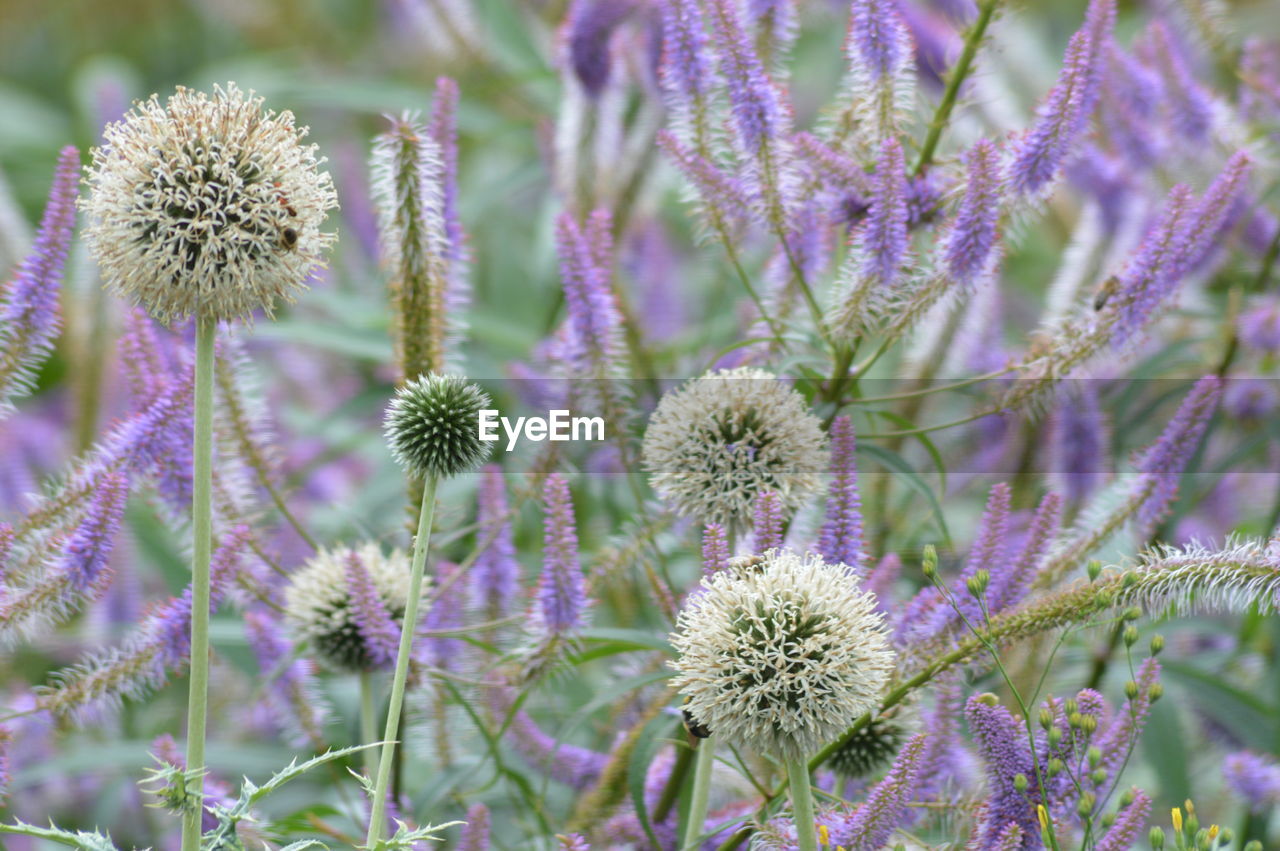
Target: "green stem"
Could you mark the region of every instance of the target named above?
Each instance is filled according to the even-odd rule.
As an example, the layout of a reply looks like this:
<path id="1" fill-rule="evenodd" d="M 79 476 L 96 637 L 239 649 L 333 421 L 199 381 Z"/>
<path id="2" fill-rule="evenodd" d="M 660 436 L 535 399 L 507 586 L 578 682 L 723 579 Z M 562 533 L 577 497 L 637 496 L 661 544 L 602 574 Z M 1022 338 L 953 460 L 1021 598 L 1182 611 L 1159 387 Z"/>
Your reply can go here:
<path id="1" fill-rule="evenodd" d="M 966 35 L 961 55 L 948 76 L 947 84 L 942 97 L 931 121 L 926 138 L 912 172 L 912 176 L 919 176 L 932 161 L 942 134 L 948 123 L 962 84 L 969 74 L 980 43 L 991 20 L 999 0 L 986 0 L 980 8 L 978 17 Z"/>
<path id="2" fill-rule="evenodd" d="M 789 789 L 793 811 L 793 820 L 796 832 L 799 851 L 817 851 L 817 841 L 814 808 L 807 762 L 802 758 L 786 760 Z"/>
<path id="3" fill-rule="evenodd" d="M 437 481 L 436 477 L 428 477 L 424 482 L 417 534 L 415 538 L 409 590 L 401 631 L 401 635 L 386 722 L 366 843 L 367 848 L 374 849 L 381 838 L 385 820 L 387 796 L 406 684 L 413 636 L 416 625 L 423 578 L 433 519 Z"/>
<path id="4" fill-rule="evenodd" d="M 696 750 L 695 775 L 682 848 L 687 849 L 698 847 L 698 839 L 704 828 L 708 810 L 710 786 L 714 763 L 715 739 L 714 735 L 700 741 Z"/>
<path id="5" fill-rule="evenodd" d="M 361 728 L 360 743 L 365 746 L 376 742 L 376 710 L 373 679 L 373 674 L 369 671 L 363 671 L 359 674 L 360 694 L 360 718 Z M 374 749 L 370 748 L 364 751 L 365 769 L 370 779 L 374 776 L 377 765 Z"/>
<path id="6" fill-rule="evenodd" d="M 674 805 L 680 788 L 683 784 L 693 760 L 694 754 L 700 748 L 690 747 L 678 747 L 676 753 L 676 760 L 662 793 L 653 811 L 653 823 L 658 824 L 665 820 Z"/>
<path id="7" fill-rule="evenodd" d="M 192 606 L 191 615 L 191 646 L 186 759 L 188 770 L 202 772 L 205 765 L 205 743 L 209 657 L 210 567 L 212 540 L 211 494 L 212 490 L 212 430 L 216 320 L 202 317 L 198 322 L 194 396 Z M 199 851 L 203 806 L 203 776 L 196 776 L 187 791 L 195 798 L 195 805 L 184 814 L 182 841 L 182 851 Z"/>

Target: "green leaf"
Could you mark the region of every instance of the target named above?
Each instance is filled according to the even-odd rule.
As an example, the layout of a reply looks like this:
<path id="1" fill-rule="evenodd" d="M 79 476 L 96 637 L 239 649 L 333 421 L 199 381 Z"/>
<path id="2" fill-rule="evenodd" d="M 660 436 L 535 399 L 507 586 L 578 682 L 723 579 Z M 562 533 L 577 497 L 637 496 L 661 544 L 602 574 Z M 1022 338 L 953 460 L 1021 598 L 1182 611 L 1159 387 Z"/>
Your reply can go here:
<path id="1" fill-rule="evenodd" d="M 1277 710 L 1257 696 L 1235 687 L 1215 675 L 1183 662 L 1169 660 L 1162 665 L 1165 676 L 1184 687 L 1187 695 L 1198 709 L 1240 737 L 1252 749 L 1267 753 L 1277 738 Z"/>
<path id="2" fill-rule="evenodd" d="M 658 734 L 665 728 L 670 728 L 673 720 L 661 714 L 648 722 L 642 730 L 628 761 L 627 772 L 627 785 L 636 816 L 653 848 L 662 846 L 653 831 L 645 799 L 645 788 L 649 768 L 659 748 L 666 739 Z"/>
<path id="3" fill-rule="evenodd" d="M 24 835 L 48 840 L 85 851 L 120 851 L 109 837 L 97 832 L 69 831 L 58 828 L 51 823 L 49 828 L 41 828 L 18 820 L 13 824 L 0 824 L 0 834 Z"/>
<path id="4" fill-rule="evenodd" d="M 899 454 L 873 444 L 858 443 L 857 451 L 871 456 L 887 468 L 902 475 L 910 486 L 924 496 L 930 507 L 935 522 L 946 546 L 951 546 L 951 537 L 938 499 L 934 492 L 917 472 Z"/>

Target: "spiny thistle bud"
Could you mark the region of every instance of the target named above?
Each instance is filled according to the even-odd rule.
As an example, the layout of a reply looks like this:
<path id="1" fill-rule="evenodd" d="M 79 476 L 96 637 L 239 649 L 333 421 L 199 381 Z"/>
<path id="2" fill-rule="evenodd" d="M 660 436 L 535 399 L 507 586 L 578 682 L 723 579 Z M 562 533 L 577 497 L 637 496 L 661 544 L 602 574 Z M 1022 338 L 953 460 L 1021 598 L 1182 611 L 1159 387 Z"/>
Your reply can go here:
<path id="1" fill-rule="evenodd" d="M 384 430 L 393 457 L 411 476 L 422 477 L 449 478 L 476 468 L 484 461 L 490 450 L 490 443 L 479 439 L 479 411 L 492 405 L 490 397 L 476 385 L 462 378 L 431 373 L 413 379 L 399 389 L 386 410 Z"/>
<path id="2" fill-rule="evenodd" d="M 1131 624 L 1123 629 L 1122 638 L 1126 647 L 1131 647 L 1136 644 L 1139 638 L 1139 633 L 1136 627 Z"/>
<path id="3" fill-rule="evenodd" d="M 409 560 L 401 550 L 385 555 L 376 543 L 367 543 L 356 549 L 341 548 L 320 551 L 290 577 L 284 593 L 284 618 L 297 639 L 306 642 L 319 660 L 335 670 L 347 672 L 374 670 L 392 663 L 404 611 L 408 601 L 410 574 Z M 351 582 L 352 562 L 360 568 L 360 582 Z M 422 594 L 425 599 L 428 590 L 424 587 Z"/>
<path id="4" fill-rule="evenodd" d="M 829 457 L 820 421 L 811 413 L 803 396 L 771 373 L 750 367 L 712 372 L 664 395 L 650 418 L 642 445 L 642 460 L 654 489 L 680 513 L 721 525 L 743 527 L 751 522 L 753 500 L 762 492 L 774 491 L 785 510 L 793 511 L 820 490 Z"/>
<path id="5" fill-rule="evenodd" d="M 1154 634 L 1150 641 L 1150 652 L 1152 656 L 1156 656 L 1164 649 L 1165 641 L 1162 634 Z"/>
<path id="6" fill-rule="evenodd" d="M 1096 581 L 1101 574 L 1102 570 L 1102 562 L 1096 559 L 1092 559 L 1087 564 L 1086 569 L 1087 575 L 1090 581 Z"/>
<path id="7" fill-rule="evenodd" d="M 1165 836 L 1164 832 L 1159 826 L 1155 826 L 1150 829 L 1148 836 L 1149 843 L 1154 851 L 1160 851 L 1164 848 Z M 1259 845 L 1258 851 L 1261 851 L 1261 846 Z"/>
<path id="8" fill-rule="evenodd" d="M 936 579 L 938 572 L 938 558 L 936 548 L 931 544 L 924 546 L 922 557 L 922 574 L 931 582 Z"/>
<path id="9" fill-rule="evenodd" d="M 1013 781 L 1015 790 L 1021 793 L 1025 793 L 1029 787 L 1029 781 L 1026 775 L 1020 772 L 1015 775 Z"/>
<path id="10" fill-rule="evenodd" d="M 86 180 L 91 192 L 82 205 L 90 220 L 84 235 L 108 289 L 142 306 L 161 322 L 170 323 L 195 315 L 214 320 L 239 320 L 262 308 L 269 316 L 277 299 L 290 300 L 318 265 L 335 235 L 319 231 L 329 209 L 338 206 L 330 175 L 320 172 L 314 145 L 301 145 L 307 129 L 295 127 L 293 114 L 264 110 L 262 100 L 229 84 L 210 95 L 180 87 L 163 107 L 155 94 L 104 130 L 104 146 L 94 149 Z"/>
<path id="11" fill-rule="evenodd" d="M 828 761 L 830 768 L 841 776 L 853 779 L 867 777 L 891 761 L 903 746 L 907 737 L 906 725 L 901 717 L 895 715 L 890 717 L 876 717 L 852 736 L 838 749 L 832 753 Z"/>
<path id="12" fill-rule="evenodd" d="M 842 565 L 830 565 L 815 555 L 773 550 L 756 570 L 727 570 L 703 578 L 700 590 L 680 613 L 671 640 L 679 658 L 670 664 L 678 673 L 671 684 L 688 697 L 687 707 L 694 717 L 718 735 L 786 760 L 803 759 L 850 727 L 857 718 L 876 707 L 893 667 L 893 656 L 875 600 Z"/>

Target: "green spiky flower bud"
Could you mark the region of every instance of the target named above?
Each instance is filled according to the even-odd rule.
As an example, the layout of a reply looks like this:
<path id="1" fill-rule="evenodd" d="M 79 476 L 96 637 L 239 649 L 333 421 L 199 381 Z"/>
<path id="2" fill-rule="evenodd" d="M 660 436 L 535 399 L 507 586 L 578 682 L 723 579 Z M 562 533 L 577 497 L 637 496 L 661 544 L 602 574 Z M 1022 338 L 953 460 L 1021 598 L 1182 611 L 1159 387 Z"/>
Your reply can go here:
<path id="1" fill-rule="evenodd" d="M 1163 830 L 1159 826 L 1155 826 L 1150 829 L 1148 836 L 1149 842 L 1153 851 L 1163 851 L 1165 840 L 1165 835 Z M 1257 851 L 1261 851 L 1260 845 Z"/>
<path id="2" fill-rule="evenodd" d="M 1014 777 L 1013 781 L 1015 790 L 1021 793 L 1025 793 L 1029 787 L 1029 781 L 1026 775 L 1022 773 L 1018 773 Z"/>
<path id="3" fill-rule="evenodd" d="M 1122 637 L 1126 647 L 1131 647 L 1136 644 L 1139 638 L 1139 633 L 1137 629 L 1134 625 L 1130 624 L 1123 629 Z"/>
<path id="4" fill-rule="evenodd" d="M 1165 641 L 1162 634 L 1154 634 L 1150 641 L 1150 649 L 1151 655 L 1156 656 L 1164 649 Z"/>
<path id="5" fill-rule="evenodd" d="M 384 421 L 384 431 L 393 457 L 411 475 L 417 477 L 449 478 L 476 468 L 485 460 L 490 450 L 490 443 L 481 440 L 479 432 L 479 411 L 492 405 L 490 397 L 476 385 L 462 378 L 431 373 L 414 379 L 399 389 L 388 406 Z"/>

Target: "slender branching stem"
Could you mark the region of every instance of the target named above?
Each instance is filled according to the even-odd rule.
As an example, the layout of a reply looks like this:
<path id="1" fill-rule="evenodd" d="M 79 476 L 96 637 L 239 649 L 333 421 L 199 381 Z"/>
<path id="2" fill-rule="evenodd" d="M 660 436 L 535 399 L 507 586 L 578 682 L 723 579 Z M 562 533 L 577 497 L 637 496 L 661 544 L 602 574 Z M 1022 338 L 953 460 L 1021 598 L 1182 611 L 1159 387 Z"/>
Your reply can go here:
<path id="1" fill-rule="evenodd" d="M 685 832 L 681 847 L 687 849 L 698 847 L 698 839 L 704 828 L 708 810 L 710 786 L 715 759 L 715 735 L 700 740 L 696 750 L 695 772 Z"/>
<path id="2" fill-rule="evenodd" d="M 188 790 L 196 802 L 183 816 L 182 851 L 199 851 L 203 805 L 203 771 L 205 764 L 205 740 L 209 659 L 210 569 L 212 542 L 212 436 L 216 320 L 202 317 L 198 322 L 194 398 L 193 493 L 193 550 L 192 573 L 191 648 L 188 712 L 187 766 L 195 775 Z"/>
<path id="3" fill-rule="evenodd" d="M 387 796 L 394 754 L 396 747 L 414 633 L 416 627 L 420 597 L 434 511 L 437 482 L 436 477 L 428 477 L 424 482 L 417 534 L 415 539 L 408 597 L 402 623 L 400 640 L 378 769 L 366 846 L 372 850 L 382 837 L 386 813 Z"/>

